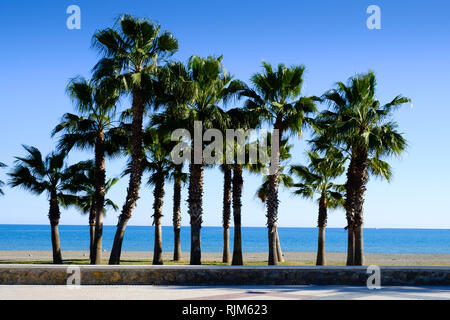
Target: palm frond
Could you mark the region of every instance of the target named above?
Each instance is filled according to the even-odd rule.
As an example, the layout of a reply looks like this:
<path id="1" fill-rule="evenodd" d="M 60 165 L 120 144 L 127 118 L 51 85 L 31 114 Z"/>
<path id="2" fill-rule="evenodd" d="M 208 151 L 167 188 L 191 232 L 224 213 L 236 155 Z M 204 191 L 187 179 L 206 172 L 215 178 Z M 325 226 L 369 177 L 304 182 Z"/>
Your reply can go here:
<path id="1" fill-rule="evenodd" d="M 4 182 L 0 180 L 0 191 L 0 195 L 4 195 L 4 193 L 2 189 L 1 188 L 2 187 L 4 186 Z M 6 166 L 5 164 L 0 162 L 0 168 L 5 168 Z"/>
<path id="2" fill-rule="evenodd" d="M 375 157 L 369 160 L 369 167 L 368 167 L 370 174 L 376 177 L 384 178 L 388 181 L 390 181 L 392 177 L 392 171 L 391 167 L 387 162 Z"/>
<path id="3" fill-rule="evenodd" d="M 29 168 L 23 165 L 16 164 L 10 173 L 7 174 L 11 177 L 10 178 L 9 184 L 11 188 L 20 187 L 34 194 L 39 195 L 48 190 L 50 186 L 47 181 L 43 181 L 41 177 L 37 177 L 33 175 Z"/>

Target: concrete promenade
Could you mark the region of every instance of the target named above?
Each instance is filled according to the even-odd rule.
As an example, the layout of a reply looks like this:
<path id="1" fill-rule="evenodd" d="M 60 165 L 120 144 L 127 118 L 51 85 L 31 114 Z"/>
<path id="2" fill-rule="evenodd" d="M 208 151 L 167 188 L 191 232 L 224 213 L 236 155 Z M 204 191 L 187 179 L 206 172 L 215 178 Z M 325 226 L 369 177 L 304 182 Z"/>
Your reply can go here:
<path id="1" fill-rule="evenodd" d="M 433 300 L 450 299 L 450 287 L 433 286 L 429 287 L 387 286 L 377 290 L 359 286 L 83 286 L 79 287 L 32 285 L 0 285 L 0 300 L 122 300 L 196 300 L 200 301 L 223 300 L 382 300 L 396 300 L 400 299 L 417 300 Z"/>

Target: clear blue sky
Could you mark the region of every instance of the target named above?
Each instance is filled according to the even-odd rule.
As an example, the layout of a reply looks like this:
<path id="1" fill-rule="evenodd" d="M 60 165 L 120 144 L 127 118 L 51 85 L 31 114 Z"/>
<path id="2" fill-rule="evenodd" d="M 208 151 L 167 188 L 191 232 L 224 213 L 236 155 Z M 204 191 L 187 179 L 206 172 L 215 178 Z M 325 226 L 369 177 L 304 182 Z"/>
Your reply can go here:
<path id="1" fill-rule="evenodd" d="M 111 26 L 118 15 L 128 13 L 156 20 L 179 39 L 180 49 L 175 58 L 184 61 L 191 55 L 224 55 L 225 68 L 237 78 L 247 81 L 252 73 L 259 71 L 263 59 L 271 63 L 306 64 L 305 94 L 320 95 L 338 81 L 344 81 L 354 74 L 373 69 L 378 77 L 378 97 L 383 103 L 400 93 L 413 99 L 413 107 L 406 105 L 395 116 L 411 147 L 399 160 L 393 160 L 394 178 L 391 183 L 373 179 L 368 184 L 365 211 L 367 227 L 395 227 L 450 228 L 450 217 L 447 205 L 450 176 L 448 168 L 449 146 L 448 120 L 450 116 L 448 93 L 450 89 L 450 4 L 447 0 L 419 1 L 348 1 L 321 0 L 289 1 L 165 1 L 22 1 L 2 0 L 0 4 L 1 60 L 0 101 L 0 161 L 12 165 L 13 157 L 24 154 L 20 144 L 34 145 L 45 153 L 51 151 L 55 144 L 50 137 L 50 132 L 64 112 L 73 112 L 73 107 L 64 92 L 68 79 L 77 75 L 88 76 L 98 57 L 90 47 L 91 37 L 95 30 Z M 24 191 L 5 188 L 6 196 L 0 199 L 0 223 L 26 223 L 47 224 L 48 204 L 45 197 L 37 197 Z M 280 227 L 315 227 L 317 219 L 316 203 L 292 197 L 288 191 L 280 193 L 279 223 Z M 222 177 L 217 170 L 207 170 L 206 175 L 204 201 L 204 225 L 221 226 Z M 261 178 L 245 175 L 243 202 L 243 226 L 265 226 L 264 207 L 253 197 Z M 130 225 L 151 225 L 152 201 L 151 188 L 144 187 Z M 372 3 L 381 7 L 382 30 L 367 30 L 366 25 L 366 8 Z M 67 30 L 66 25 L 66 8 L 73 3 L 81 7 L 81 30 Z M 87 218 L 74 210 L 63 210 L 61 224 L 87 224 Z M 127 183 L 126 178 L 112 189 L 110 197 L 122 207 Z M 168 184 L 165 199 L 163 224 L 171 225 L 172 189 Z M 304 162 L 305 142 L 295 141 L 292 164 Z M 346 225 L 343 211 L 330 212 L 329 226 L 342 228 Z M 123 161 L 116 160 L 108 164 L 108 176 L 114 176 L 121 172 Z M 108 212 L 105 224 L 116 225 L 118 213 Z M 183 202 L 183 225 L 188 225 L 187 207 Z M 89 155 L 79 153 L 71 156 L 70 161 L 84 159 Z M 0 174 L 2 181 L 7 179 L 4 169 Z M 184 189 L 183 200 L 188 196 Z"/>

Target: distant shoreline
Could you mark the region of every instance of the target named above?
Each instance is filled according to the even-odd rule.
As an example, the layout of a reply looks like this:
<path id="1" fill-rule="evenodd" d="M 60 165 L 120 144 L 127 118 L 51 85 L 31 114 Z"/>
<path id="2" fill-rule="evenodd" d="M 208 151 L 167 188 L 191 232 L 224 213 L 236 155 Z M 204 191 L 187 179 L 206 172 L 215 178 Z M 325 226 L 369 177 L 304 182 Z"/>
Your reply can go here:
<path id="1" fill-rule="evenodd" d="M 450 254 L 369 254 L 366 254 L 366 265 L 419 266 L 450 266 Z M 51 261 L 53 253 L 49 250 L 0 250 L 0 263 L 7 263 L 31 261 Z M 291 264 L 308 265 L 315 264 L 316 252 L 284 252 L 284 259 Z M 122 260 L 137 261 L 148 261 L 152 259 L 152 251 L 122 251 Z M 244 252 L 244 262 L 262 262 L 267 261 L 267 252 Z M 329 265 L 345 265 L 346 253 L 329 252 L 326 255 Z M 63 251 L 63 260 L 82 259 L 88 259 L 89 255 L 89 251 Z M 202 261 L 213 261 L 222 262 L 222 253 L 216 252 L 202 252 Z M 168 261 L 172 260 L 172 252 L 164 252 L 163 255 L 164 260 Z M 182 257 L 185 261 L 189 261 L 189 252 L 183 252 Z M 103 259 L 109 258 L 109 251 L 105 251 Z"/>

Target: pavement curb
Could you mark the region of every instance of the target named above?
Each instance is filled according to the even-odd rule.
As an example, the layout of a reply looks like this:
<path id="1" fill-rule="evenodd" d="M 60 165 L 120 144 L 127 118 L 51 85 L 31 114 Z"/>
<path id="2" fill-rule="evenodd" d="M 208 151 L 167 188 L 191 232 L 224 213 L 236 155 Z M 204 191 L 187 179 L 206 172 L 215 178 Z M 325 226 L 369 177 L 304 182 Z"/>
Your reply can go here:
<path id="1" fill-rule="evenodd" d="M 12 284 L 39 285 L 65 285 L 69 284 L 90 285 L 307 285 L 311 284 L 320 285 L 345 285 L 366 286 L 369 278 L 373 279 L 378 276 L 381 285 L 450 285 L 450 267 L 370 267 L 323 266 L 226 266 L 151 266 L 141 265 L 137 266 L 71 265 L 0 265 L 0 285 Z"/>

